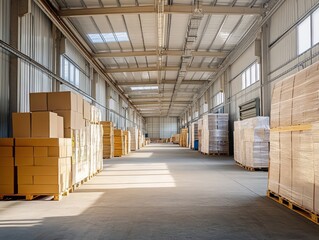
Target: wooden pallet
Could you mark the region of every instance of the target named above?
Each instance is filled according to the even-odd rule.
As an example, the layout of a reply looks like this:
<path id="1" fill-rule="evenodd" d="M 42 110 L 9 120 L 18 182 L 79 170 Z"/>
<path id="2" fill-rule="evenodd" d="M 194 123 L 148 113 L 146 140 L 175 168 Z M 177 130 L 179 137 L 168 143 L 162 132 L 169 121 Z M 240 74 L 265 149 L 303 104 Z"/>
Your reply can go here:
<path id="1" fill-rule="evenodd" d="M 300 206 L 285 198 L 269 190 L 267 192 L 267 196 L 271 199 L 284 206 L 303 216 L 304 217 L 318 225 L 319 225 L 319 215 L 305 208 Z"/>
<path id="2" fill-rule="evenodd" d="M 268 167 L 259 167 L 255 168 L 257 167 L 252 167 L 246 166 L 238 162 L 235 163 L 240 167 L 249 171 L 268 171 Z"/>
<path id="3" fill-rule="evenodd" d="M 71 191 L 71 188 L 59 194 L 53 193 L 43 193 L 17 194 L 6 194 L 0 195 L 0 200 L 9 200 L 7 199 L 15 200 L 19 200 L 24 199 L 28 201 L 29 201 L 46 197 L 51 196 L 53 196 L 53 198 L 49 200 L 51 200 L 58 201 L 62 199 L 63 196 L 68 196 Z"/>
<path id="4" fill-rule="evenodd" d="M 217 153 L 207 153 L 201 152 L 201 154 L 211 156 L 229 156 L 229 153 L 221 153 L 223 152 Z"/>

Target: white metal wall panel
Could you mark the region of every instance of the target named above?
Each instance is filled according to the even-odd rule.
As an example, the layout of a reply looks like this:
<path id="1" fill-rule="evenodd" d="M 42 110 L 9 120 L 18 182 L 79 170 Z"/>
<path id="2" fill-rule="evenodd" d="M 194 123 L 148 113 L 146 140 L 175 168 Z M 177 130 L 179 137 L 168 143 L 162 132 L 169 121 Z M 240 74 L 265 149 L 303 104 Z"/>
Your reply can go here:
<path id="1" fill-rule="evenodd" d="M 106 85 L 107 85 L 103 78 L 102 79 L 99 75 L 96 88 L 96 98 L 97 102 L 103 106 L 105 107 L 99 107 L 102 113 L 102 120 L 106 120 L 106 110 L 107 104 L 106 89 Z"/>
<path id="2" fill-rule="evenodd" d="M 9 115 L 9 53 L 0 48 L 0 137 L 8 137 L 9 121 L 8 123 Z M 0 1 L 0 38 L 2 41 L 9 42 L 10 24 L 9 20 L 10 18 L 10 1 Z"/>
<path id="3" fill-rule="evenodd" d="M 146 133 L 147 131 L 149 137 L 152 138 L 169 138 L 174 134 L 176 134 L 178 130 L 177 128 L 177 124 L 178 120 L 177 117 L 150 117 L 146 118 Z"/>
<path id="4" fill-rule="evenodd" d="M 32 7 L 31 14 L 28 14 L 21 18 L 20 25 L 20 50 L 22 52 L 51 70 L 52 68 L 52 57 L 53 43 L 51 33 L 51 26 L 52 24 L 46 16 L 36 5 L 32 0 Z M 52 91 L 52 80 L 48 76 L 37 69 L 22 61 L 20 61 L 20 66 L 19 89 L 19 103 L 18 110 L 24 112 L 29 111 L 29 93 L 32 92 Z"/>
<path id="5" fill-rule="evenodd" d="M 231 66 L 231 79 L 233 79 L 234 78 L 244 70 L 251 64 L 255 61 L 256 61 L 255 50 L 255 44 L 253 43 Z"/>

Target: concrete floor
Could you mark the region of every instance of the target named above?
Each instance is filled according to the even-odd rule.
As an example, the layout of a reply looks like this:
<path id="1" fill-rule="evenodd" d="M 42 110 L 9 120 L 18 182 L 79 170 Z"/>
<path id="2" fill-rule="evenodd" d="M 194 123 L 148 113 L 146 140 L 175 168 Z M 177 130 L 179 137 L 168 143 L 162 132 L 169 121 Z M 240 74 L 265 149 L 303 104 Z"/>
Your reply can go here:
<path id="1" fill-rule="evenodd" d="M 319 233 L 319 227 L 308 220 L 271 200 L 266 197 L 267 179 L 267 172 L 248 172 L 236 166 L 230 157 L 220 157 L 204 156 L 195 151 L 169 144 L 155 144 L 124 157 L 105 161 L 105 170 L 75 192 L 59 202 L 39 200 L 29 202 L 23 201 L 0 201 L 0 239 L 115 239 L 140 239 L 237 239 L 318 239 Z"/>

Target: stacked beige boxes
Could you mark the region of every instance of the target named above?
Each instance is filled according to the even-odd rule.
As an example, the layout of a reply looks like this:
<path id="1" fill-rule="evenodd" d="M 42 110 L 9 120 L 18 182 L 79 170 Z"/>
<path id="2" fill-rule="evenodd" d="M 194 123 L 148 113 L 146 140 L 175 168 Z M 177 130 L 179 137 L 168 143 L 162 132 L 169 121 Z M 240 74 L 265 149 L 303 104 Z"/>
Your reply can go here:
<path id="1" fill-rule="evenodd" d="M 192 135 L 191 138 L 191 149 L 194 149 L 194 144 L 195 140 L 198 140 L 198 122 L 194 122 L 193 121 L 192 126 L 191 130 L 192 128 L 191 135 Z"/>
<path id="2" fill-rule="evenodd" d="M 179 137 L 179 145 L 182 147 L 187 147 L 188 145 L 187 146 L 188 142 L 188 128 L 185 128 L 181 129 Z"/>
<path id="3" fill-rule="evenodd" d="M 113 122 L 110 122 L 102 121 L 101 124 L 103 128 L 103 158 L 112 158 L 114 155 L 114 135 L 113 130 L 114 132 L 113 126 Z"/>
<path id="4" fill-rule="evenodd" d="M 201 145 L 201 152 L 207 154 L 220 154 L 227 155 L 229 154 L 228 127 L 228 114 L 207 114 L 203 116 L 202 134 L 201 139 L 202 140 Z"/>
<path id="5" fill-rule="evenodd" d="M 143 147 L 143 135 L 141 130 L 138 130 L 138 143 L 139 149 Z"/>
<path id="6" fill-rule="evenodd" d="M 71 169 L 72 143 L 71 139 L 59 138 L 48 138 L 44 139 L 28 138 L 17 138 L 15 141 L 15 165 L 17 168 L 17 184 L 18 194 L 27 195 L 31 194 L 34 195 L 53 195 L 58 196 L 69 190 L 72 184 Z"/>
<path id="7" fill-rule="evenodd" d="M 234 121 L 234 160 L 242 165 L 253 168 L 268 168 L 269 162 L 269 117 L 257 117 L 239 121 Z"/>
<path id="8" fill-rule="evenodd" d="M 131 151 L 135 151 L 139 149 L 138 142 L 138 131 L 137 127 L 131 127 L 129 128 L 128 129 L 129 133 L 130 131 L 131 139 Z"/>
<path id="9" fill-rule="evenodd" d="M 172 142 L 175 144 L 179 144 L 180 142 L 180 134 L 174 134 L 172 137 Z"/>
<path id="10" fill-rule="evenodd" d="M 15 192 L 15 187 L 14 174 L 15 170 L 14 157 L 14 139 L 12 138 L 2 138 L 4 139 L 0 139 L 0 194 L 14 194 Z"/>
<path id="11" fill-rule="evenodd" d="M 319 128 L 318 124 L 319 116 L 319 64 L 317 63 L 280 82 L 276 83 L 273 92 L 271 110 L 270 156 L 269 182 L 268 187 L 270 191 L 287 199 L 294 204 L 317 214 L 319 213 Z"/>
<path id="12" fill-rule="evenodd" d="M 124 153 L 124 147 L 123 136 L 124 138 L 123 131 L 121 129 L 114 129 L 114 157 L 121 157 Z"/>

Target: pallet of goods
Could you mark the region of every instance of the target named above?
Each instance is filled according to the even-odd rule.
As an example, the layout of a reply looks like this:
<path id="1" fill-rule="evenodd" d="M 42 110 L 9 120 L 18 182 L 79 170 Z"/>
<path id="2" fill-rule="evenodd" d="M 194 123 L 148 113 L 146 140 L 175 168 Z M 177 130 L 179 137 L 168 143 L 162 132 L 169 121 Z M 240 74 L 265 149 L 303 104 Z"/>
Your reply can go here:
<path id="1" fill-rule="evenodd" d="M 43 181 L 42 188 L 36 186 L 40 184 L 38 180 L 32 182 L 30 179 L 39 179 L 37 171 L 31 172 L 35 174 L 26 177 L 22 170 L 13 194 L 19 194 L 29 196 L 25 198 L 31 199 L 35 196 L 40 194 L 44 195 L 51 194 L 57 200 L 61 197 L 61 193 L 82 183 L 103 169 L 102 148 L 103 150 L 102 134 L 103 132 L 100 124 L 101 114 L 100 110 L 92 106 L 79 95 L 72 92 L 51 92 L 47 93 L 30 93 L 30 108 L 31 112 L 23 113 L 13 113 L 12 118 L 13 140 L 17 149 L 14 156 L 15 168 L 24 167 L 37 168 L 41 165 L 45 171 L 41 172 L 45 179 L 49 179 L 56 185 L 54 189 L 48 182 Z M 48 167 L 51 164 L 58 167 L 61 182 L 56 182 L 45 176 L 52 176 L 52 172 Z M 64 185 L 64 175 L 70 176 L 70 184 Z M 59 145 L 53 145 L 52 141 L 58 141 Z M 19 188 L 19 185 L 33 185 L 31 186 L 24 186 Z M 22 184 L 24 178 L 29 180 Z M 25 146 L 21 145 L 22 142 L 29 145 Z M 43 151 L 38 154 L 39 148 Z M 15 173 L 15 180 L 18 176 Z M 0 195 L 4 192 L 5 191 L 0 191 Z M 22 149 L 27 149 L 25 153 Z M 15 171 L 19 175 L 19 170 Z M 51 145 L 42 145 L 48 143 Z M 47 162 L 49 165 L 43 165 Z M 67 160 L 70 164 L 69 168 Z"/>
<path id="2" fill-rule="evenodd" d="M 135 151 L 139 149 L 138 142 L 138 131 L 137 127 L 129 127 L 128 130 L 130 132 L 131 138 L 130 144 L 131 146 L 131 151 Z"/>
<path id="3" fill-rule="evenodd" d="M 228 126 L 228 114 L 207 114 L 203 116 L 202 132 L 201 141 L 202 139 L 201 146 L 201 153 L 209 155 L 229 155 Z"/>
<path id="4" fill-rule="evenodd" d="M 271 108 L 270 152 L 269 178 L 268 187 L 268 196 L 274 200 L 306 217 L 312 221 L 318 224 L 319 214 L 319 180 L 319 110 L 319 64 L 317 63 L 275 84 L 272 97 Z"/>
<path id="5" fill-rule="evenodd" d="M 131 136 L 129 131 L 123 131 L 124 139 L 124 154 L 126 155 L 131 152 L 131 144 L 130 146 L 131 140 Z"/>
<path id="6" fill-rule="evenodd" d="M 174 134 L 172 137 L 172 142 L 175 144 L 179 144 L 180 142 L 180 134 Z"/>
<path id="7" fill-rule="evenodd" d="M 114 130 L 113 126 L 113 122 L 107 121 L 102 121 L 101 124 L 103 128 L 103 158 L 111 159 L 114 155 L 114 136 L 113 134 Z"/>
<path id="8" fill-rule="evenodd" d="M 123 131 L 121 129 L 114 129 L 114 157 L 121 157 L 124 153 L 124 147 L 123 136 L 124 138 Z"/>
<path id="9" fill-rule="evenodd" d="M 184 128 L 182 129 L 181 129 L 180 133 L 180 137 L 179 141 L 180 139 L 179 145 L 182 147 L 187 147 L 188 145 L 188 128 Z"/>
<path id="10" fill-rule="evenodd" d="M 234 122 L 234 158 L 238 165 L 248 170 L 267 170 L 269 163 L 269 132 L 270 134 L 269 125 L 269 117 L 255 117 L 248 119 Z"/>

